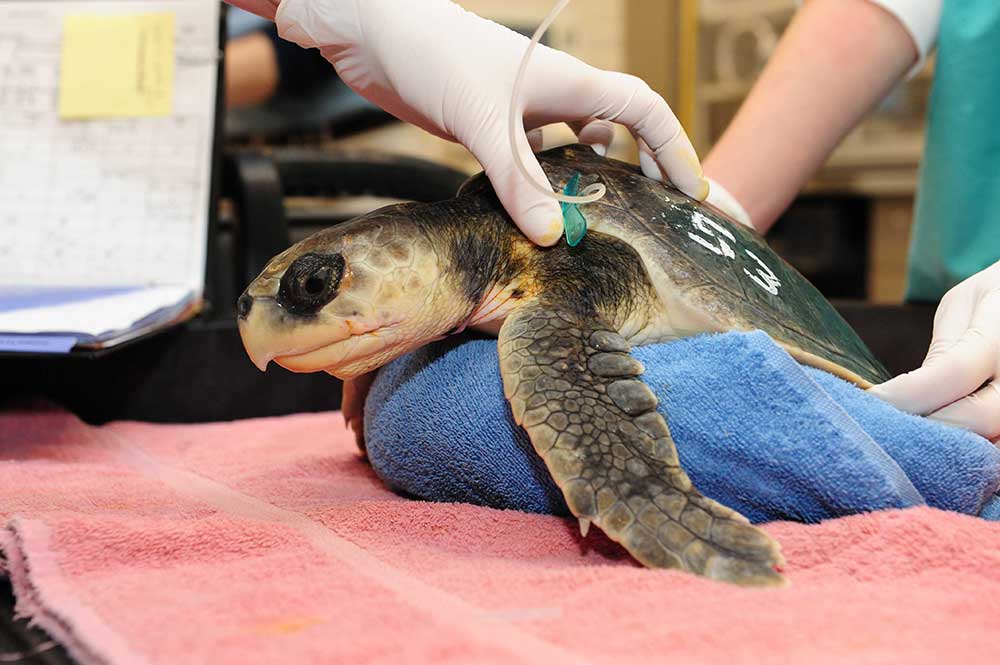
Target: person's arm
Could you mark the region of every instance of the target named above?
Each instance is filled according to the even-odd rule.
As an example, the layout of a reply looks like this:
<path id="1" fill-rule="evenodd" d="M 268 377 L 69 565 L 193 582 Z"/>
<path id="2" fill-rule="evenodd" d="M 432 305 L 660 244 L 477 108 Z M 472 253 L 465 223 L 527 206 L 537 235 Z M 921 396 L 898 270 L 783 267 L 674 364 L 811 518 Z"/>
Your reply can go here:
<path id="1" fill-rule="evenodd" d="M 868 0 L 808 0 L 798 11 L 738 113 L 704 162 L 706 176 L 722 185 L 744 208 L 758 231 L 766 232 L 811 176 L 822 166 L 836 146 L 916 63 L 920 52 L 912 34 L 896 15 Z"/>

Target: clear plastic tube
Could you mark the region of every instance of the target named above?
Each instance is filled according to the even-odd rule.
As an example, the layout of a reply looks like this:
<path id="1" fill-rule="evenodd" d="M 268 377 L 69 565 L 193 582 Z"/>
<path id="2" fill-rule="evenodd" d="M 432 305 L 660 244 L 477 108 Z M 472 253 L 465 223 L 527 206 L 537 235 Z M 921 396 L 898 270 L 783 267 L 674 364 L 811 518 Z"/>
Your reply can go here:
<path id="1" fill-rule="evenodd" d="M 553 191 L 548 183 L 543 184 L 534 179 L 527 170 L 521 158 L 516 140 L 518 125 L 518 99 L 530 58 L 541 37 L 570 0 L 559 0 L 555 6 L 538 27 L 532 37 L 523 57 L 515 80 L 509 114 L 509 142 L 516 166 L 523 176 L 539 191 L 563 203 L 582 204 L 594 202 L 603 197 L 606 192 L 606 187 L 601 183 L 594 183 L 586 187 L 580 195 L 572 196 Z"/>

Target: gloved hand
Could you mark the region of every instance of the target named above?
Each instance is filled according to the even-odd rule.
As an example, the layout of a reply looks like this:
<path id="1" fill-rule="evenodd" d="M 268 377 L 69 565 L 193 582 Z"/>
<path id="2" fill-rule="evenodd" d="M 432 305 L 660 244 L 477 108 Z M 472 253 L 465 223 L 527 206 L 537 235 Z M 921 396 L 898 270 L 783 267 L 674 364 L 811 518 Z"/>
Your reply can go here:
<path id="1" fill-rule="evenodd" d="M 926 359 L 921 367 L 870 389 L 872 393 L 908 412 L 920 414 L 971 430 L 996 442 L 1000 437 L 1000 386 L 997 382 L 1000 371 L 1000 261 L 954 287 L 942 298 L 935 316 L 932 340 Z"/>
<path id="2" fill-rule="evenodd" d="M 508 142 L 508 114 L 515 77 L 529 39 L 472 13 L 447 0 L 281 0 L 274 16 L 280 36 L 307 48 L 317 47 L 352 89 L 387 111 L 438 136 L 464 144 L 481 163 L 500 200 L 520 229 L 532 240 L 545 246 L 556 243 L 564 230 L 559 203 L 535 189 L 517 169 Z M 643 166 L 648 176 L 664 175 L 681 190 L 702 201 L 710 189 L 692 145 L 668 105 L 641 80 L 633 76 L 596 69 L 567 54 L 539 45 L 531 57 L 517 110 L 524 122 L 516 137 L 523 163 L 539 184 L 547 181 L 531 150 L 525 131 L 555 122 L 568 122 L 583 142 L 605 147 L 612 136 L 610 121 L 622 123 L 643 140 L 649 153 Z M 267 16 L 277 0 L 231 0 L 234 4 Z"/>
<path id="3" fill-rule="evenodd" d="M 710 191 L 708 196 L 705 201 L 728 214 L 734 220 L 752 229 L 756 229 L 749 215 L 744 208 L 734 196 L 725 188 L 719 183 L 712 178 L 708 178 L 710 185 Z M 640 150 L 640 161 L 642 158 L 642 153 Z"/>

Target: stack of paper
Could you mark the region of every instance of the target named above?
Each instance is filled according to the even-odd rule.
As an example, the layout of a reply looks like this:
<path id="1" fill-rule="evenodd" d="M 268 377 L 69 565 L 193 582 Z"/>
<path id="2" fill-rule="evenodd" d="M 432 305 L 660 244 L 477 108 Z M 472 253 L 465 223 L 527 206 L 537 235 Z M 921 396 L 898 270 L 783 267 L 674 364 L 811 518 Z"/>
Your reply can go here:
<path id="1" fill-rule="evenodd" d="M 220 3 L 201 0 L 22 1 L 0 0 L 0 229 L 0 350 L 65 351 L 74 346 L 107 347 L 190 315 L 200 307 L 204 284 L 219 57 Z"/>

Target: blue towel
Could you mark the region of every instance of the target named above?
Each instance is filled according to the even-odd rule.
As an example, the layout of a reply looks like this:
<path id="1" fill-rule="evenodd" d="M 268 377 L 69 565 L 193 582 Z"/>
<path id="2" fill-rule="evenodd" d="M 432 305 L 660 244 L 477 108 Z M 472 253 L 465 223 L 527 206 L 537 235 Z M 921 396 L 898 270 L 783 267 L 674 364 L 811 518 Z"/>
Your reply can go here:
<path id="1" fill-rule="evenodd" d="M 744 514 L 755 523 L 781 519 L 812 522 L 859 512 L 922 505 L 995 519 L 1000 518 L 1000 500 L 993 496 L 1000 484 L 1000 452 L 989 441 L 966 431 L 904 413 L 829 373 L 800 365 L 762 332 L 705 335 L 633 349 L 633 355 L 645 365 L 644 379 L 654 389 L 678 447 L 681 463 L 702 493 Z M 540 513 L 569 514 L 563 500 L 522 429 L 514 424 L 502 391 L 495 340 L 467 335 L 449 338 L 400 358 L 381 369 L 366 403 L 365 420 L 368 455 L 377 474 L 396 491 L 427 500 L 461 502 Z"/>

